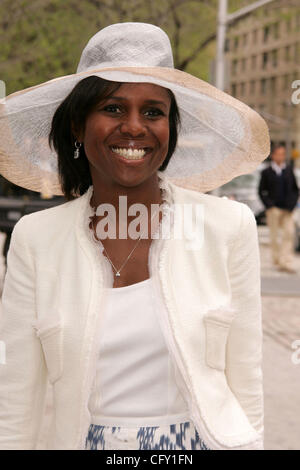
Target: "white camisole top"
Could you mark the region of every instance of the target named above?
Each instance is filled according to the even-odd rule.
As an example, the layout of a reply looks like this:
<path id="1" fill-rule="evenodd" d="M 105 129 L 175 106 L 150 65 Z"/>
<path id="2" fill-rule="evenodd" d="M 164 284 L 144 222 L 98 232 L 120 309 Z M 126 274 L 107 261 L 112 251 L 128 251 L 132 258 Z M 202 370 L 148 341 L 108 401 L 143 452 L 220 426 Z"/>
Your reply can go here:
<path id="1" fill-rule="evenodd" d="M 106 308 L 102 311 L 101 330 L 99 334 L 100 349 L 94 386 L 89 399 L 89 407 L 92 424 L 111 426 L 155 426 L 172 424 L 189 420 L 188 406 L 175 382 L 175 375 L 178 371 L 171 361 L 159 323 L 158 318 L 160 308 L 166 308 L 153 296 L 152 283 L 152 277 L 143 281 L 128 286 L 117 288 L 108 288 Z"/>

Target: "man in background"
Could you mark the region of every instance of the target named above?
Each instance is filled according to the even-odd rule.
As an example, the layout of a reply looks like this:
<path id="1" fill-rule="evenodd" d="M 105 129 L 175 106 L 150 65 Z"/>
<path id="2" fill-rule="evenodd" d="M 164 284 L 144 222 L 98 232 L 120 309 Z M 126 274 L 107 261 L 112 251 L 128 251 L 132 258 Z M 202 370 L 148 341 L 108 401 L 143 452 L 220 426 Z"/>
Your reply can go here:
<path id="1" fill-rule="evenodd" d="M 295 228 L 295 222 L 293 216 L 293 212 L 297 204 L 299 194 L 299 190 L 292 166 L 286 163 L 286 150 L 284 145 L 278 144 L 272 148 L 271 159 L 271 164 L 262 171 L 259 186 L 259 195 L 266 209 L 266 218 L 269 229 L 272 258 L 274 264 L 284 271 L 295 273 L 296 271 L 293 264 L 294 252 Z M 282 231 L 281 244 L 277 239 Z"/>

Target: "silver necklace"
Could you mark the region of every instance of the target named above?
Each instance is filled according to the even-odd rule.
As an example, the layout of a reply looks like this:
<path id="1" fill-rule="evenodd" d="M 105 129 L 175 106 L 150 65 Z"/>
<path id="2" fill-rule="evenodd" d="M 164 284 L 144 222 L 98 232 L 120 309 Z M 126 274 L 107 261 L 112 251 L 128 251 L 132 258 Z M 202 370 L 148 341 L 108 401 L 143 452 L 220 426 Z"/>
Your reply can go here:
<path id="1" fill-rule="evenodd" d="M 113 268 L 115 272 L 115 276 L 118 277 L 122 276 L 121 275 L 120 272 L 125 265 L 127 263 L 133 252 L 136 248 L 141 239 L 141 238 L 144 233 L 144 230 L 140 235 L 137 242 L 132 250 L 124 262 L 119 269 L 116 269 L 116 268 L 112 262 L 103 244 L 102 245 L 105 252 L 109 261 Z M 159 207 L 158 209 L 152 216 L 150 221 L 151 223 L 154 216 L 155 215 L 156 215 L 159 210 Z M 95 236 L 94 224 L 92 221 L 93 231 Z M 94 208 L 94 216 L 96 212 L 96 211 Z M 97 241 L 98 240 L 99 241 L 100 240 L 95 237 Z"/>

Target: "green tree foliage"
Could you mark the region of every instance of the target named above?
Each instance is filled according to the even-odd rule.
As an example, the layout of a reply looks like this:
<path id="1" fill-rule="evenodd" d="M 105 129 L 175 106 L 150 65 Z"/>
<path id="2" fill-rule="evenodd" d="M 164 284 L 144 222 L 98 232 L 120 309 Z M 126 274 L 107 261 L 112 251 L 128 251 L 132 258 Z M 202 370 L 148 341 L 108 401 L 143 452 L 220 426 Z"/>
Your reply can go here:
<path id="1" fill-rule="evenodd" d="M 211 60 L 215 57 L 215 44 L 218 0 L 59 0 L 0 0 L 0 79 L 5 82 L 7 95 L 15 91 L 35 85 L 57 77 L 75 73 L 82 50 L 92 35 L 109 24 L 127 21 L 138 21 L 156 24 L 166 31 L 170 38 L 173 50 L 175 67 L 190 73 L 205 80 L 209 80 L 209 68 Z M 253 2 L 255 0 L 228 0 L 228 10 L 232 12 Z M 257 14 L 264 14 L 263 8 L 257 10 Z M 289 4 L 300 0 L 284 0 Z M 276 0 L 274 6 L 281 2 Z"/>
<path id="2" fill-rule="evenodd" d="M 91 36 L 104 27 L 115 22 L 138 21 L 153 23 L 163 28 L 170 37 L 174 53 L 175 66 L 181 69 L 207 80 L 210 59 L 214 54 L 214 46 L 212 42 L 216 29 L 216 1 L 164 0 L 144 1 L 132 0 L 46 0 L 0 0 L 0 79 L 5 81 L 7 95 L 15 91 L 64 75 L 75 73 L 81 52 Z"/>

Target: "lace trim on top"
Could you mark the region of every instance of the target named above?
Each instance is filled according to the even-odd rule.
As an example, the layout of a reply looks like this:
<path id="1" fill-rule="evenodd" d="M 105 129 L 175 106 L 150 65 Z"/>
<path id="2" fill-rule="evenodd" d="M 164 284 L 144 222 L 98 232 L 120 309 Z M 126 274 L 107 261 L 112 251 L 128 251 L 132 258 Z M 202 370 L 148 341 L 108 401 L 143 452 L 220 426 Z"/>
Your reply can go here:
<path id="1" fill-rule="evenodd" d="M 172 216 L 174 212 L 173 205 L 173 200 L 171 192 L 166 178 L 161 171 L 157 171 L 159 186 L 161 190 L 162 198 L 163 203 L 159 205 L 162 213 L 162 217 L 161 220 L 153 234 L 153 239 L 157 239 L 159 233 L 164 234 L 164 227 L 171 227 L 173 220 Z M 92 223 L 92 221 L 95 215 L 95 209 L 91 205 L 91 200 L 93 193 L 93 185 L 90 185 L 87 191 L 87 204 L 88 214 L 87 212 L 88 225 L 90 234 L 89 238 L 93 238 L 93 242 L 97 244 L 102 254 L 104 247 L 100 239 L 96 239 Z"/>
<path id="2" fill-rule="evenodd" d="M 94 237 L 94 231 L 89 228 L 90 219 L 94 216 L 94 210 L 90 203 L 93 192 L 93 185 L 90 185 L 82 198 L 82 208 L 79 215 L 80 219 L 78 227 L 79 236 L 82 241 L 82 246 L 86 251 L 90 258 L 91 264 L 94 270 L 95 281 L 94 288 L 101 292 L 107 288 L 113 286 L 114 280 L 114 273 L 107 257 L 103 255 L 103 244 Z M 157 172 L 159 179 L 159 185 L 162 190 L 162 195 L 163 203 L 161 206 L 163 216 L 157 229 L 157 232 L 164 222 L 167 218 L 168 213 L 173 213 L 173 194 L 168 184 L 168 180 L 161 172 Z M 91 345 L 92 351 L 92 356 L 88 371 L 85 380 L 84 386 L 86 397 L 91 392 L 96 365 L 98 357 L 97 354 L 97 336 L 95 336 Z M 91 327 L 90 332 L 99 330 L 100 326 L 99 322 L 102 316 L 94 314 L 92 312 L 99 312 L 99 308 L 105 308 L 107 295 L 95 296 L 93 307 L 90 314 L 94 323 Z M 150 245 L 149 260 L 149 268 L 150 276 L 156 279 L 156 272 L 152 269 L 156 263 L 156 257 L 158 258 L 160 250 L 163 244 L 161 238 L 152 240 Z M 80 411 L 83 418 L 83 427 L 87 429 L 90 422 L 90 413 L 88 413 L 85 406 L 82 406 Z M 83 433 L 78 437 L 80 440 L 78 446 L 79 450 L 84 448 L 86 435 Z"/>

